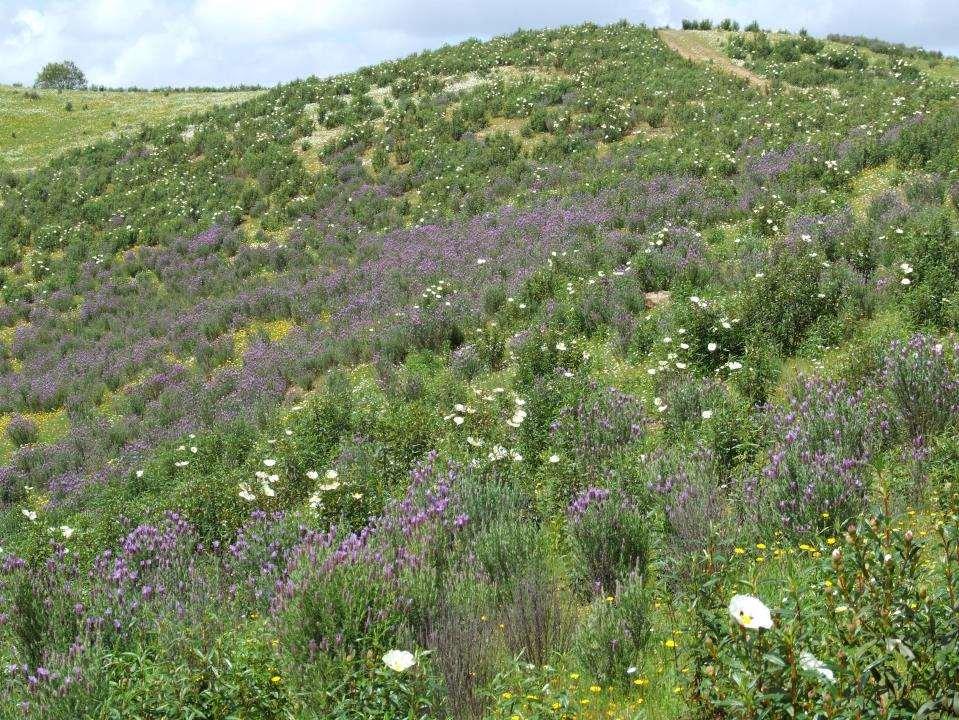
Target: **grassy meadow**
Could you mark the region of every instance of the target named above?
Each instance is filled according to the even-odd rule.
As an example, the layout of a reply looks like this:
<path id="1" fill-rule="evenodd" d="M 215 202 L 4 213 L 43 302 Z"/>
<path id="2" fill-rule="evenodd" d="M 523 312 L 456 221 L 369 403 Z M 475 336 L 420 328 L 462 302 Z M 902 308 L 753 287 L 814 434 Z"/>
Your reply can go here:
<path id="1" fill-rule="evenodd" d="M 220 92 L 80 91 L 35 90 L 0 85 L 0 170 L 17 172 L 36 169 L 66 151 L 131 132 L 143 126 L 163 123 L 175 117 L 206 111 L 216 106 L 241 102 L 256 95 L 257 91 Z"/>

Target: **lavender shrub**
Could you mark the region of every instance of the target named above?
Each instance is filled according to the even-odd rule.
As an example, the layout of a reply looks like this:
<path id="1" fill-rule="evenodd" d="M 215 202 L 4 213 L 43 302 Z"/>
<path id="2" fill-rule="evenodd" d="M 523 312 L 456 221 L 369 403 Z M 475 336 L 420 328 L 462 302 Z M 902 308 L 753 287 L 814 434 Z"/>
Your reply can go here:
<path id="1" fill-rule="evenodd" d="M 842 382 L 805 377 L 793 393 L 786 408 L 768 410 L 768 429 L 772 442 L 768 460 L 760 476 L 747 483 L 745 499 L 747 506 L 769 509 L 778 515 L 782 526 L 790 532 L 801 535 L 832 527 L 856 515 L 865 506 L 870 477 L 870 462 L 888 439 L 891 427 L 888 408 L 882 400 L 862 390 L 852 391 Z M 760 524 L 768 524 L 769 518 L 759 517 Z"/>
<path id="2" fill-rule="evenodd" d="M 930 439 L 955 420 L 959 411 L 959 344 L 941 341 L 928 335 L 916 334 L 907 341 L 893 341 L 886 354 L 882 375 L 883 384 L 890 394 L 902 432 L 913 442 Z"/>
<path id="3" fill-rule="evenodd" d="M 646 519 L 634 503 L 621 492 L 593 486 L 579 493 L 566 510 L 579 594 L 584 595 L 614 592 L 618 582 L 632 572 L 644 573 L 649 559 L 649 545 Z"/>

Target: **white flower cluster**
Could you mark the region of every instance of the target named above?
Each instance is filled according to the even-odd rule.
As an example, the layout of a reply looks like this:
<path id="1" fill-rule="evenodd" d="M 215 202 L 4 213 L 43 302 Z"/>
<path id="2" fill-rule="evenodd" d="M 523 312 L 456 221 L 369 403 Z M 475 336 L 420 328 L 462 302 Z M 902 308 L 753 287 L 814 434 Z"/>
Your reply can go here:
<path id="1" fill-rule="evenodd" d="M 904 276 L 902 278 L 900 282 L 902 285 L 906 286 L 910 285 L 912 281 L 910 277 L 907 277 L 914 272 L 914 268 L 909 263 L 904 261 L 899 266 L 899 268 L 902 272 Z"/>

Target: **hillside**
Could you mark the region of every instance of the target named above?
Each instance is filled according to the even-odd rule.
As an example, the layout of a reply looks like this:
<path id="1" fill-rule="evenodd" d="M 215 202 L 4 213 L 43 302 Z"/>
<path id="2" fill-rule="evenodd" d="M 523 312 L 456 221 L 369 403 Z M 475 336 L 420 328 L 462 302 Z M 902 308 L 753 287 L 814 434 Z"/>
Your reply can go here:
<path id="1" fill-rule="evenodd" d="M 959 681 L 959 496 L 954 489 L 959 460 L 959 241 L 959 89 L 953 60 L 861 38 L 823 41 L 801 34 L 657 30 L 622 23 L 531 31 L 434 50 L 328 79 L 308 78 L 191 117 L 175 117 L 61 155 L 31 174 L 6 173 L 0 191 L 0 410 L 5 438 L 0 483 L 0 661 L 5 669 L 0 717 L 409 718 L 949 717 Z"/>
<path id="2" fill-rule="evenodd" d="M 0 171 L 21 171 L 35 169 L 67 150 L 117 136 L 144 125 L 160 124 L 176 117 L 207 111 L 216 106 L 241 102 L 255 96 L 257 91 L 221 92 L 71 91 L 35 90 L 0 85 Z"/>

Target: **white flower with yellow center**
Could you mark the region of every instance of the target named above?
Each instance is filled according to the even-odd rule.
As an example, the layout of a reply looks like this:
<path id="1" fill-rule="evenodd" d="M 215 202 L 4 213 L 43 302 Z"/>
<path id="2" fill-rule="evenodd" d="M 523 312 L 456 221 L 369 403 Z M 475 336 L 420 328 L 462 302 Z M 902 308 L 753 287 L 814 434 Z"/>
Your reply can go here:
<path id="1" fill-rule="evenodd" d="M 416 664 L 416 660 L 413 654 L 407 651 L 394 649 L 387 652 L 382 658 L 385 665 L 392 670 L 396 672 L 403 672 L 407 670 L 411 667 Z"/>
<path id="2" fill-rule="evenodd" d="M 731 598 L 728 608 L 730 616 L 743 627 L 750 629 L 768 629 L 774 627 L 770 609 L 756 596 L 737 594 Z"/>

